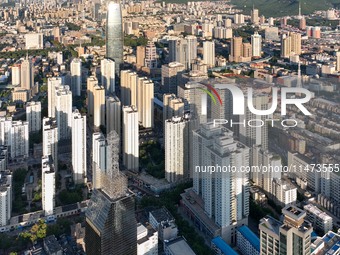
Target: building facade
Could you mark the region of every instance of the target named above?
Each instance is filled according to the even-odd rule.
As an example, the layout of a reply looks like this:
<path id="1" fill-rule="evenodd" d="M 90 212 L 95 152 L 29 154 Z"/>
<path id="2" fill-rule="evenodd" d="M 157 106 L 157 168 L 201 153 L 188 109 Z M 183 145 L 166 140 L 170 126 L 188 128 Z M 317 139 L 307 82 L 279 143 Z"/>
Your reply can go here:
<path id="1" fill-rule="evenodd" d="M 72 157 L 73 175 L 73 179 L 76 184 L 86 183 L 87 179 L 86 180 L 87 170 L 87 153 L 86 138 L 87 140 L 86 131 L 86 116 L 82 116 L 78 110 L 75 110 L 72 114 Z"/>
<path id="2" fill-rule="evenodd" d="M 28 121 L 29 125 L 29 132 L 37 132 L 41 130 L 41 102 L 28 102 L 26 105 L 26 120 Z"/>

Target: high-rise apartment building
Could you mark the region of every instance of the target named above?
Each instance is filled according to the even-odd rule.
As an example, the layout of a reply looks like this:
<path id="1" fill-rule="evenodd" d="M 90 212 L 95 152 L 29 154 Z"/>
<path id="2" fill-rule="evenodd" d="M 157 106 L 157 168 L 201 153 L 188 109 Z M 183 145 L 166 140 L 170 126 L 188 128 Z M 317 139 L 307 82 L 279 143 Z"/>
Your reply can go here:
<path id="1" fill-rule="evenodd" d="M 65 85 L 61 86 L 59 86 L 55 96 L 56 109 L 55 111 L 56 119 L 58 127 L 58 138 L 59 140 L 63 140 L 70 139 L 71 137 L 71 133 L 72 111 L 72 93 L 70 90 L 69 86 Z"/>
<path id="2" fill-rule="evenodd" d="M 177 116 L 165 121 L 164 139 L 165 147 L 165 177 L 167 181 L 171 183 L 179 181 L 190 177 L 189 168 L 189 138 L 189 120 L 184 117 Z"/>
<path id="3" fill-rule="evenodd" d="M 176 38 L 178 39 L 170 40 L 169 41 L 169 62 L 177 62 L 182 63 L 187 69 L 188 63 L 188 41 L 182 38 Z"/>
<path id="4" fill-rule="evenodd" d="M 340 72 L 340 51 L 337 51 L 336 54 L 336 71 Z"/>
<path id="5" fill-rule="evenodd" d="M 20 80 L 21 80 L 20 84 L 22 89 L 30 90 L 33 87 L 34 83 L 34 66 L 31 60 L 27 56 L 25 60 L 21 63 L 20 74 Z"/>
<path id="6" fill-rule="evenodd" d="M 20 66 L 12 66 L 11 70 L 12 84 L 13 86 L 17 86 L 20 85 Z"/>
<path id="7" fill-rule="evenodd" d="M 261 146 L 256 146 L 252 148 L 252 166 L 256 166 L 260 168 L 263 167 L 269 169 L 279 169 L 282 164 L 280 156 L 273 154 L 266 150 L 263 150 Z M 250 177 L 256 186 L 261 188 L 269 194 L 273 194 L 273 183 L 274 179 L 281 179 L 281 171 L 260 171 L 258 172 L 253 172 Z"/>
<path id="8" fill-rule="evenodd" d="M 81 68 L 82 63 L 80 59 L 78 58 L 76 58 L 72 60 L 70 65 L 71 73 L 71 87 L 72 95 L 75 96 L 80 96 L 81 94 L 82 83 Z"/>
<path id="9" fill-rule="evenodd" d="M 43 156 L 42 159 L 42 208 L 45 214 L 45 216 L 54 214 L 55 202 L 55 175 L 54 166 L 52 161 L 51 156 Z"/>
<path id="10" fill-rule="evenodd" d="M 187 40 L 188 48 L 188 52 L 187 56 L 188 60 L 187 63 L 188 63 L 186 68 L 189 70 L 192 68 L 191 66 L 195 58 L 196 60 L 197 56 L 197 37 L 193 35 L 189 35 L 184 38 Z"/>
<path id="11" fill-rule="evenodd" d="M 239 127 L 235 126 L 236 128 L 234 129 L 239 138 L 239 140 L 250 148 L 251 148 L 255 145 L 261 145 L 263 149 L 267 150 L 268 146 L 268 126 L 264 125 L 261 127 L 251 127 L 248 125 L 239 125 Z M 253 105 L 255 109 L 260 109 L 264 110 L 269 108 L 269 96 L 260 92 L 258 93 L 254 92 L 253 99 Z M 261 115 L 261 117 L 250 112 L 248 108 L 245 106 L 246 111 L 245 115 L 239 115 L 239 122 L 243 123 L 250 119 L 260 119 L 265 122 L 266 115 Z M 245 102 L 248 100 L 246 98 Z"/>
<path id="12" fill-rule="evenodd" d="M 184 65 L 186 69 L 190 70 L 192 61 L 197 57 L 197 39 L 194 38 L 190 36 L 190 37 L 183 39 L 185 38 L 176 38 L 169 40 L 169 62 L 178 62 Z"/>
<path id="13" fill-rule="evenodd" d="M 300 55 L 301 53 L 301 34 L 292 32 L 289 34 L 282 34 L 281 37 L 281 57 L 284 58 L 288 58 L 292 55 Z"/>
<path id="14" fill-rule="evenodd" d="M 62 65 L 63 63 L 63 55 L 62 51 L 58 52 L 57 53 L 57 63 L 58 65 Z"/>
<path id="15" fill-rule="evenodd" d="M 51 155 L 52 160 L 53 165 L 54 163 L 55 171 L 58 171 L 58 127 L 55 118 L 43 118 L 43 122 L 42 126 L 43 130 L 43 156 L 47 156 Z"/>
<path id="16" fill-rule="evenodd" d="M 281 57 L 285 58 L 289 58 L 289 57 L 291 54 L 291 37 L 286 34 L 282 34 L 281 37 Z"/>
<path id="17" fill-rule="evenodd" d="M 120 68 L 123 61 L 123 37 L 122 16 L 120 3 L 116 3 L 112 1 L 108 2 L 106 22 L 107 20 L 106 31 L 106 57 L 111 59 L 115 61 L 115 70 L 117 76 L 121 75 L 120 74 Z"/>
<path id="18" fill-rule="evenodd" d="M 232 20 L 229 18 L 228 18 L 224 20 L 224 27 L 229 28 L 232 26 Z"/>
<path id="19" fill-rule="evenodd" d="M 94 122 L 93 122 L 95 127 L 100 127 L 102 124 L 104 127 L 105 123 L 105 91 L 104 87 L 96 85 L 93 90 L 94 108 L 94 112 L 93 116 Z"/>
<path id="20" fill-rule="evenodd" d="M 102 187 L 101 182 L 102 172 L 105 172 L 106 166 L 106 161 L 107 157 L 106 152 L 106 140 L 104 136 L 101 132 L 94 132 L 92 136 L 92 179 L 93 187 L 94 189 L 98 189 Z"/>
<path id="21" fill-rule="evenodd" d="M 18 121 L 12 121 L 12 124 L 10 132 L 10 155 L 13 160 L 13 158 L 22 157 L 27 158 L 29 155 L 29 124 L 28 122 Z"/>
<path id="22" fill-rule="evenodd" d="M 306 212 L 292 205 L 287 205 L 282 211 L 284 217 L 282 222 L 276 220 L 270 217 L 263 218 L 260 222 L 259 226 L 260 232 L 260 242 L 261 254 L 268 255 L 284 254 L 291 255 L 307 255 L 311 254 L 311 235 L 313 231 L 311 223 L 305 220 Z"/>
<path id="23" fill-rule="evenodd" d="M 177 116 L 181 117 L 184 116 L 184 103 L 183 99 L 178 97 L 174 94 L 164 94 L 163 97 L 163 127 L 165 122 L 165 121 L 172 118 L 172 117 Z M 162 129 L 165 130 L 165 128 Z"/>
<path id="24" fill-rule="evenodd" d="M 146 47 L 145 48 L 145 61 L 144 66 L 150 68 L 148 69 L 152 69 L 157 68 L 157 54 L 156 47 L 154 43 L 155 42 L 149 41 Z"/>
<path id="25" fill-rule="evenodd" d="M 237 24 L 244 24 L 245 22 L 244 14 L 234 14 L 234 23 Z"/>
<path id="26" fill-rule="evenodd" d="M 255 32 L 254 35 L 251 36 L 252 55 L 254 57 L 261 57 L 262 45 L 262 36 L 257 33 L 259 32 Z"/>
<path id="27" fill-rule="evenodd" d="M 136 106 L 125 106 L 122 108 L 123 114 L 123 151 L 123 163 L 126 168 L 127 169 L 135 172 L 139 172 L 139 137 L 138 116 L 138 112 Z"/>
<path id="28" fill-rule="evenodd" d="M 29 139 L 28 122 L 17 121 L 13 121 L 12 118 L 4 117 L 0 117 L 0 143 L 4 146 L 8 146 L 8 150 L 11 158 L 22 157 L 28 157 L 29 142 L 28 144 Z"/>
<path id="29" fill-rule="evenodd" d="M 233 37 L 231 41 L 231 45 L 229 57 L 229 61 L 234 62 L 247 62 L 251 61 L 252 53 L 252 47 L 250 43 L 242 43 L 242 37 Z"/>
<path id="30" fill-rule="evenodd" d="M 146 51 L 145 46 L 137 46 L 136 53 L 136 64 L 137 70 L 141 69 L 144 66 L 145 62 L 145 55 Z"/>
<path id="31" fill-rule="evenodd" d="M 41 130 L 41 102 L 28 102 L 26 105 L 26 120 L 28 121 L 29 125 L 29 132 L 37 132 Z"/>
<path id="32" fill-rule="evenodd" d="M 8 156 L 9 150 L 8 152 L 8 147 L 4 145 L 1 145 L 0 148 L 0 171 L 4 171 L 8 169 L 7 167 L 8 165 Z"/>
<path id="33" fill-rule="evenodd" d="M 171 62 L 171 63 L 163 65 L 162 66 L 162 90 L 167 93 L 172 93 L 177 94 L 177 86 L 179 85 L 179 81 L 181 74 L 185 72 L 186 67 L 181 63 L 177 62 Z"/>
<path id="34" fill-rule="evenodd" d="M 12 173 L 8 170 L 2 170 L 0 173 L 0 226 L 7 226 L 11 217 L 12 205 L 12 201 L 13 197 L 12 192 Z"/>
<path id="35" fill-rule="evenodd" d="M 12 118 L 10 117 L 1 117 L 0 120 L 0 130 L 1 128 L 0 135 L 0 143 L 1 145 L 10 146 L 11 144 L 11 134 L 12 122 Z"/>
<path id="36" fill-rule="evenodd" d="M 184 98 L 183 99 L 185 103 L 185 111 L 190 111 L 191 119 L 199 120 L 197 121 L 200 123 L 205 123 L 207 120 L 207 95 L 202 89 L 206 89 L 206 86 L 200 83 L 196 82 L 188 82 L 184 85 L 182 85 L 178 86 L 178 97 Z"/>
<path id="37" fill-rule="evenodd" d="M 96 77 L 95 76 L 91 76 L 87 78 L 87 102 L 88 116 L 91 118 L 93 118 L 94 114 L 94 88 L 98 86 L 98 81 Z"/>
<path id="38" fill-rule="evenodd" d="M 302 17 L 301 18 L 299 22 L 299 27 L 301 30 L 305 30 L 306 28 L 306 20 L 304 16 Z"/>
<path id="39" fill-rule="evenodd" d="M 242 56 L 242 58 L 243 56 L 242 61 L 250 61 L 252 57 L 252 47 L 250 43 L 243 43 L 242 48 L 242 54 L 243 52 Z"/>
<path id="40" fill-rule="evenodd" d="M 253 8 L 251 12 L 251 21 L 254 25 L 258 25 L 259 23 L 259 10 L 254 8 Z"/>
<path id="41" fill-rule="evenodd" d="M 291 52 L 292 52 L 297 55 L 300 55 L 301 53 L 301 34 L 299 33 L 291 33 L 290 35 L 292 39 L 291 40 Z"/>
<path id="42" fill-rule="evenodd" d="M 267 255 L 280 255 L 280 242 L 279 231 L 281 224 L 283 223 L 270 216 L 261 219 L 259 224 L 260 238 L 260 254 Z"/>
<path id="43" fill-rule="evenodd" d="M 176 60 L 176 56 L 177 50 L 176 52 L 177 41 L 180 39 L 177 37 L 173 37 L 168 40 L 169 56 L 169 62 L 175 62 Z"/>
<path id="44" fill-rule="evenodd" d="M 143 127 L 148 128 L 153 128 L 154 124 L 154 83 L 150 80 L 145 77 L 138 77 L 137 82 L 138 93 L 136 94 L 138 95 L 137 102 L 138 116 L 139 122 Z"/>
<path id="45" fill-rule="evenodd" d="M 118 97 L 114 95 L 112 96 L 106 97 L 106 129 L 107 133 L 109 133 L 114 130 L 120 137 L 121 133 L 121 103 Z"/>
<path id="46" fill-rule="evenodd" d="M 104 87 L 106 91 L 106 95 L 110 94 L 115 92 L 115 63 L 113 60 L 109 59 L 102 59 L 101 62 L 101 83 L 103 87 Z"/>
<path id="47" fill-rule="evenodd" d="M 215 42 L 213 41 L 204 41 L 203 44 L 203 62 L 209 66 L 210 67 L 214 67 L 215 65 Z"/>
<path id="48" fill-rule="evenodd" d="M 233 37 L 231 43 L 231 48 L 229 57 L 229 61 L 239 62 L 238 61 L 238 60 L 242 55 L 242 37 Z"/>
<path id="49" fill-rule="evenodd" d="M 87 140 L 86 131 L 86 116 L 82 116 L 78 110 L 75 110 L 72 114 L 72 159 L 73 175 L 73 179 L 76 184 L 86 183 L 87 165 L 87 160 L 86 153 L 87 155 L 86 138 Z"/>
<path id="50" fill-rule="evenodd" d="M 215 126 L 212 122 L 201 124 L 199 129 L 193 132 L 193 189 L 196 194 L 202 197 L 204 204 L 204 211 L 209 218 L 213 219 L 215 223 L 221 230 L 222 237 L 227 243 L 232 244 L 236 242 L 236 227 L 248 223 L 249 207 L 249 175 L 243 171 L 240 171 L 241 167 L 249 166 L 249 148 L 233 139 L 233 132 L 225 128 Z M 232 171 L 218 171 L 218 166 L 221 168 L 229 166 L 235 170 Z M 216 172 L 212 173 L 205 171 L 212 166 L 216 168 Z"/>
<path id="51" fill-rule="evenodd" d="M 55 97 L 56 91 L 58 88 L 58 87 L 62 85 L 62 78 L 60 77 L 50 77 L 52 78 L 48 78 L 47 82 L 48 88 L 48 117 L 55 117 L 55 113 L 56 101 Z"/>
<path id="52" fill-rule="evenodd" d="M 251 119 L 261 119 L 261 121 L 265 122 L 266 116 L 264 115 L 261 116 L 251 113 L 247 106 L 247 98 L 245 98 L 244 103 L 244 108 L 246 112 L 244 115 L 233 115 L 233 97 L 229 89 L 229 85 L 226 83 L 224 84 L 215 84 L 214 87 L 221 98 L 222 104 L 212 104 L 211 107 L 212 111 L 211 116 L 214 119 L 224 119 L 228 120 L 227 127 L 233 130 L 238 139 L 252 150 L 254 145 L 261 145 L 265 151 L 268 147 L 268 129 L 267 125 L 252 127 L 248 125 L 244 124 L 236 125 L 231 125 L 231 120 L 236 123 L 245 123 Z M 253 93 L 252 101 L 254 109 L 259 109 L 264 110 L 269 108 L 269 97 L 267 94 L 263 94 L 261 91 L 257 92 L 256 89 Z"/>
<path id="53" fill-rule="evenodd" d="M 122 71 L 121 72 L 121 102 L 123 106 L 132 105 L 137 105 L 137 79 L 138 77 L 137 73 L 133 72 L 130 70 L 124 70 Z"/>

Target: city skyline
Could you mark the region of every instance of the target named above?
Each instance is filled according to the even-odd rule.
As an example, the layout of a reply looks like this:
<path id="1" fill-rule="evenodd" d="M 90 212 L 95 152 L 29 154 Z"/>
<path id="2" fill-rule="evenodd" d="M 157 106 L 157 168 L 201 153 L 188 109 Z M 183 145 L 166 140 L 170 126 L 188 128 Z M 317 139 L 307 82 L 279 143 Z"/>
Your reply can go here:
<path id="1" fill-rule="evenodd" d="M 340 116 L 340 9 L 335 0 L 323 2 L 256 0 L 251 3 L 244 0 L 179 2 L 135 1 L 18 1 L 0 1 L 0 254 L 141 255 L 321 255 L 340 253 Z"/>

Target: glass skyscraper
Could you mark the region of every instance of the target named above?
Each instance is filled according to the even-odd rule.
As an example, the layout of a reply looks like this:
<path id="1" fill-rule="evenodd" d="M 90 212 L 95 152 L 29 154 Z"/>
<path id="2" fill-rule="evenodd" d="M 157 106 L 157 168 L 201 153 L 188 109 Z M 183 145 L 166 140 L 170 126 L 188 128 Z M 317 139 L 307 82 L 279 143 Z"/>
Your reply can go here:
<path id="1" fill-rule="evenodd" d="M 117 199 L 114 199 L 109 196 L 102 190 L 94 189 L 86 213 L 86 223 L 85 227 L 86 231 L 85 239 L 86 247 L 86 253 L 89 255 L 137 255 L 137 225 L 135 217 L 134 203 L 134 199 L 131 195 L 122 197 Z"/>
<path id="2" fill-rule="evenodd" d="M 115 72 L 118 77 L 120 72 L 120 67 L 123 61 L 123 42 L 122 19 L 121 8 L 120 4 L 112 1 L 108 2 L 107 15 L 106 39 L 106 54 L 107 58 L 113 59 L 115 62 Z"/>
<path id="3" fill-rule="evenodd" d="M 99 146 L 104 146 L 99 152 L 99 158 L 104 159 L 104 163 L 98 170 L 96 179 L 100 181 L 96 184 L 96 188 L 94 189 L 85 214 L 86 218 L 85 233 L 86 255 L 137 255 L 137 223 L 135 217 L 135 207 L 134 196 L 128 189 L 128 181 L 126 176 L 119 171 L 119 136 L 114 130 L 108 134 L 105 142 Z"/>

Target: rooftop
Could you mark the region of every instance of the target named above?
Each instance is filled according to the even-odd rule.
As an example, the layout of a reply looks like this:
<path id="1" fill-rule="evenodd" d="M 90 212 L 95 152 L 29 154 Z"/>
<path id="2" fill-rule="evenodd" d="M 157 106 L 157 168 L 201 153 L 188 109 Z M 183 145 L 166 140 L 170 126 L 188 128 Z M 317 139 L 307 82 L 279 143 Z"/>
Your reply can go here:
<path id="1" fill-rule="evenodd" d="M 186 255 L 196 255 L 189 245 L 188 245 L 186 241 L 183 237 L 179 237 L 177 238 L 172 240 L 164 243 L 165 247 L 170 251 L 172 255 L 181 255 L 185 254 Z"/>
<path id="2" fill-rule="evenodd" d="M 326 213 L 322 211 L 316 206 L 312 204 L 308 204 L 304 206 L 304 210 L 306 210 L 306 211 L 311 213 L 315 215 L 324 221 L 328 221 L 332 220 L 332 217 L 331 217 Z"/>
<path id="3" fill-rule="evenodd" d="M 47 249 L 46 253 L 47 252 L 49 254 L 53 254 L 59 252 L 57 251 L 62 251 L 62 248 L 54 235 L 52 235 L 47 237 L 43 239 L 45 249 Z"/>
<path id="4" fill-rule="evenodd" d="M 174 219 L 174 218 L 168 210 L 164 207 L 161 208 L 150 212 L 157 222 L 168 221 L 173 221 Z"/>
<path id="5" fill-rule="evenodd" d="M 250 243 L 257 251 L 260 251 L 260 240 L 247 226 L 243 226 L 239 228 L 238 229 L 238 230 Z"/>
<path id="6" fill-rule="evenodd" d="M 298 220 L 304 217 L 305 217 L 306 213 L 301 209 L 295 206 L 289 205 L 282 209 L 282 211 L 284 215 L 289 217 L 295 220 Z"/>
<path id="7" fill-rule="evenodd" d="M 217 237 L 213 239 L 212 242 L 217 248 L 221 250 L 223 254 L 230 255 L 238 255 L 238 253 L 231 248 L 221 237 Z"/>
<path id="8" fill-rule="evenodd" d="M 208 217 L 204 210 L 204 203 L 201 197 L 195 193 L 193 189 L 189 188 L 184 191 L 186 192 L 181 194 L 181 199 L 183 203 L 187 206 L 190 211 L 194 213 L 196 217 L 200 220 L 209 231 L 214 234 L 215 233 L 220 229 L 211 218 Z"/>
<path id="9" fill-rule="evenodd" d="M 279 221 L 270 216 L 265 216 L 267 217 L 262 218 L 259 224 L 259 227 L 263 226 L 265 228 L 278 235 L 279 235 L 280 226 L 282 225 L 282 222 Z"/>

